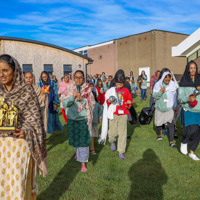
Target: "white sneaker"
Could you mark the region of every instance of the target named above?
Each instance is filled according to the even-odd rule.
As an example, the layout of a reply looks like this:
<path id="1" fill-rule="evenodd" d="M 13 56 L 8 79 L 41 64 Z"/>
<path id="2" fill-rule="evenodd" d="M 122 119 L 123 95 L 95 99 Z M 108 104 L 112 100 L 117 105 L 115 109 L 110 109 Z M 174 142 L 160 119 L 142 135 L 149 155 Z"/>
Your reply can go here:
<path id="1" fill-rule="evenodd" d="M 188 151 L 187 150 L 187 143 L 185 144 L 181 143 L 181 147 L 180 150 L 182 154 L 187 155 Z"/>
<path id="2" fill-rule="evenodd" d="M 189 158 L 190 156 L 193 160 L 198 161 L 200 160 L 194 153 L 192 154 L 189 153 Z"/>

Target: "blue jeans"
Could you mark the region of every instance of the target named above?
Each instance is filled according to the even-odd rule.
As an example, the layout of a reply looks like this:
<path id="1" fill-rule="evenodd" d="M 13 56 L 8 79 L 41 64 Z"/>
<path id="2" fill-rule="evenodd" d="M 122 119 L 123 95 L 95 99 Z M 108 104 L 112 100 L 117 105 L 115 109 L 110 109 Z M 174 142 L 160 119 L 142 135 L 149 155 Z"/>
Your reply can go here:
<path id="1" fill-rule="evenodd" d="M 141 99 L 144 100 L 144 97 L 145 99 L 147 89 L 142 89 L 141 87 Z"/>

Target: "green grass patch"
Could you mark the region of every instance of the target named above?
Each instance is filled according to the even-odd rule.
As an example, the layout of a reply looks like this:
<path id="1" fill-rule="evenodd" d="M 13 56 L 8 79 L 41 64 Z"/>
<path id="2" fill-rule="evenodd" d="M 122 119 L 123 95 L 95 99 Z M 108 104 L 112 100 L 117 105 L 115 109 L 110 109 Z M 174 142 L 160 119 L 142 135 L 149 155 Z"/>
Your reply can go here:
<path id="1" fill-rule="evenodd" d="M 108 200 L 112 199 L 117 200 L 129 199 L 134 200 L 160 200 L 164 199 L 187 200 L 196 200 L 200 199 L 199 185 L 200 179 L 199 172 L 200 162 L 196 162 L 187 156 L 182 155 L 179 150 L 182 129 L 179 122 L 177 135 L 180 137 L 175 142 L 179 147 L 174 149 L 169 147 L 169 141 L 167 136 L 163 136 L 163 141 L 157 141 L 153 123 L 146 126 L 133 125 L 128 124 L 128 134 L 132 137 L 127 142 L 127 146 L 126 159 L 121 161 L 118 157 L 118 152 L 111 152 L 108 141 L 105 146 L 96 144 L 97 155 L 93 156 L 91 154 L 89 163 L 87 165 L 89 171 L 83 174 L 80 170 L 80 164 L 74 160 L 74 149 L 68 143 L 67 128 L 64 124 L 64 120 L 60 112 L 60 120 L 64 126 L 64 130 L 56 132 L 54 137 L 47 136 L 48 164 L 49 176 L 45 178 L 38 176 L 39 192 L 37 200 L 85 200 Z M 136 110 L 139 114 L 143 107 L 147 107 L 149 103 L 149 98 L 145 101 L 141 101 L 139 96 L 133 99 Z M 199 148 L 195 154 L 200 155 Z"/>

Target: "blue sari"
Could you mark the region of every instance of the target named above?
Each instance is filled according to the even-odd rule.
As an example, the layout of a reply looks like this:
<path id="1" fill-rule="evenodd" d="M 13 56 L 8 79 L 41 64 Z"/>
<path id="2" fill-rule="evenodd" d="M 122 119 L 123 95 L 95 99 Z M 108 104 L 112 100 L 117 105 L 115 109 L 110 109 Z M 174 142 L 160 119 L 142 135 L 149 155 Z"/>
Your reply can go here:
<path id="1" fill-rule="evenodd" d="M 48 98 L 49 103 L 48 110 L 48 116 L 47 131 L 48 133 L 52 133 L 57 130 L 63 130 L 63 128 L 61 122 L 60 123 L 58 112 L 59 112 L 58 107 L 57 108 L 54 112 L 54 105 L 56 105 L 60 104 L 59 103 L 58 88 L 56 83 L 50 79 L 48 72 L 44 71 L 41 74 L 40 80 L 41 80 L 39 85 L 41 88 L 45 86 L 46 85 L 50 86 L 49 91 L 50 92 L 46 94 Z M 45 73 L 46 73 L 48 77 L 48 79 L 47 83 L 44 83 L 42 79 L 42 74 Z"/>

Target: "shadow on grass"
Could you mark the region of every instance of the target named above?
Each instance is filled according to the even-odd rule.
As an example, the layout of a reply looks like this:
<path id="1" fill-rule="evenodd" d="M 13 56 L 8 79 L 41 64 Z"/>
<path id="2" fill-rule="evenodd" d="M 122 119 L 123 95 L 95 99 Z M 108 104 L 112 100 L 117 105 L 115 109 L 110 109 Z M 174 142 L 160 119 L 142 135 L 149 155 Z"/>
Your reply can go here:
<path id="1" fill-rule="evenodd" d="M 37 200 L 57 200 L 61 198 L 63 194 L 67 191 L 71 192 L 70 185 L 72 183 L 76 176 L 80 171 L 80 163 L 79 163 L 74 160 L 74 154 L 69 161 L 66 163 L 57 175 L 53 180 L 51 184 L 47 187 L 47 189 L 42 192 L 41 193 L 37 198 Z M 74 163 L 76 162 L 76 164 Z"/>
<path id="2" fill-rule="evenodd" d="M 56 131 L 55 135 L 54 136 L 50 136 L 47 140 L 47 145 L 50 145 L 50 147 L 46 150 L 49 151 L 51 150 L 59 144 L 61 144 L 65 142 L 67 139 L 68 141 L 67 127 L 66 123 L 63 127 L 63 130 L 61 131 Z"/>
<path id="3" fill-rule="evenodd" d="M 140 127 L 140 124 L 131 125 L 128 121 L 128 125 L 126 126 L 128 126 L 127 131 L 127 136 L 130 136 L 130 139 L 127 139 L 126 150 L 127 152 L 132 138 L 132 136 L 134 133 L 134 129 Z"/>
<path id="4" fill-rule="evenodd" d="M 163 194 L 163 188 L 162 190 L 163 185 L 167 183 L 168 179 L 168 177 L 162 166 L 162 165 L 159 159 L 155 153 L 152 149 L 147 149 L 143 154 L 143 158 L 132 165 L 130 169 L 128 174 L 132 183 L 129 195 L 129 200 L 141 199 L 148 200 L 160 200 L 164 199 Z"/>
<path id="5" fill-rule="evenodd" d="M 97 162 L 100 154 L 103 149 L 105 145 L 101 144 L 98 144 L 98 137 L 95 141 L 94 147 L 95 146 L 96 155 L 92 155 L 90 154 L 89 160 L 91 160 L 93 165 L 96 165 Z M 102 125 L 103 124 L 100 124 L 98 128 L 100 134 L 101 131 Z"/>
<path id="6" fill-rule="evenodd" d="M 180 118 L 179 118 L 176 123 L 177 131 L 175 133 L 178 137 L 179 138 L 175 140 L 176 142 L 177 148 L 178 146 L 178 150 L 180 153 L 180 145 L 182 137 L 182 130 L 183 128 L 181 124 Z"/>
<path id="7" fill-rule="evenodd" d="M 97 162 L 100 154 L 104 147 L 104 145 L 102 144 L 98 144 L 98 140 L 99 139 L 95 140 L 95 147 L 96 155 L 94 155 L 90 154 L 89 159 L 92 163 L 92 165 L 96 165 Z"/>

